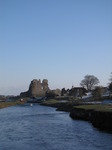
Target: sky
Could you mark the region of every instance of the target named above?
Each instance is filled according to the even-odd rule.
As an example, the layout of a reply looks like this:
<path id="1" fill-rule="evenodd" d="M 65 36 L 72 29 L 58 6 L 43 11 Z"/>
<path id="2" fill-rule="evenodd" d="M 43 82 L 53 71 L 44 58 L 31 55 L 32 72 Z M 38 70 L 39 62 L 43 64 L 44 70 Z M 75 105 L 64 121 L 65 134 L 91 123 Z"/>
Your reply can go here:
<path id="1" fill-rule="evenodd" d="M 112 0 L 0 0 L 0 71 L 0 95 L 19 95 L 20 93 L 28 90 L 31 80 L 36 79 L 48 79 L 50 89 L 63 88 L 71 88 L 73 84 L 73 86 L 80 86 L 81 79 L 82 81 L 85 75 L 93 75 L 99 79 L 100 83 L 99 85 L 106 86 L 109 82 L 110 73 L 112 72 Z"/>

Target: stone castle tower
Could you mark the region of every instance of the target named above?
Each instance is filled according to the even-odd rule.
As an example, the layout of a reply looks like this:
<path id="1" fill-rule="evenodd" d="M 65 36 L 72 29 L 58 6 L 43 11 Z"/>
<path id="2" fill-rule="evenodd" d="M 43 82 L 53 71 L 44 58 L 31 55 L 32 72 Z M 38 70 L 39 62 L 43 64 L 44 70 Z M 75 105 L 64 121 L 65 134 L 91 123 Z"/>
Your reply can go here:
<path id="1" fill-rule="evenodd" d="M 29 86 L 29 90 L 26 92 L 21 93 L 20 96 L 25 97 L 25 96 L 28 97 L 37 97 L 44 96 L 47 94 L 45 93 L 49 91 L 48 83 L 48 80 L 47 79 L 43 79 L 42 83 L 40 79 L 39 80 L 35 79 L 33 79 L 30 84 Z"/>

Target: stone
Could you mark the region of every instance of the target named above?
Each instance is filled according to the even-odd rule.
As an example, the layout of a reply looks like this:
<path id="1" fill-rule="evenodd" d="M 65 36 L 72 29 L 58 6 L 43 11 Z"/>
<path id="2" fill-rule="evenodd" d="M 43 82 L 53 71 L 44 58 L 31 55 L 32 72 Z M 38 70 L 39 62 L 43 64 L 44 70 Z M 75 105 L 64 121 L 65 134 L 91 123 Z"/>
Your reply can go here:
<path id="1" fill-rule="evenodd" d="M 33 79 L 30 84 L 29 86 L 29 90 L 25 92 L 20 93 L 20 96 L 23 97 L 41 97 L 46 96 L 46 92 L 49 91 L 48 82 L 48 80 L 47 79 L 43 79 L 42 83 L 40 79 L 39 80 L 35 79 Z"/>

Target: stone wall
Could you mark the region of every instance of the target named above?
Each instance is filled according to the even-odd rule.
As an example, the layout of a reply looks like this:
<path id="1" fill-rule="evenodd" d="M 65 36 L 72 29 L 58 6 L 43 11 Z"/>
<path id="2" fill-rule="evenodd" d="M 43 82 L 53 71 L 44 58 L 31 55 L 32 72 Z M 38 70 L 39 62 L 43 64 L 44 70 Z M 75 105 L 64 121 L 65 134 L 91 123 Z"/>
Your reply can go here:
<path id="1" fill-rule="evenodd" d="M 45 96 L 47 91 L 49 91 L 48 82 L 48 81 L 49 80 L 45 79 L 41 82 L 40 78 L 39 80 L 35 79 L 33 79 L 30 84 L 29 86 L 29 90 L 25 92 L 23 92 L 19 95 L 22 97 L 38 97 Z"/>

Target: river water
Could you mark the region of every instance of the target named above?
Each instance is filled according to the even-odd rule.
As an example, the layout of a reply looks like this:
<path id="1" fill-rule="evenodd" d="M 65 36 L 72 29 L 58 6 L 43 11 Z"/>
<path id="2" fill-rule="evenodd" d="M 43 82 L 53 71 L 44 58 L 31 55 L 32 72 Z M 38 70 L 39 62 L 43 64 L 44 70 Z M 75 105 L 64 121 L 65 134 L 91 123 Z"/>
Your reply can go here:
<path id="1" fill-rule="evenodd" d="M 99 131 L 95 128 L 89 123 L 85 121 L 81 121 L 73 120 L 69 117 L 69 113 L 65 112 L 57 111 L 55 111 L 55 108 L 48 107 L 35 104 L 31 107 L 30 104 L 24 104 L 26 105 L 21 105 L 0 109 L 0 150 L 112 150 L 112 134 L 110 134 Z"/>

